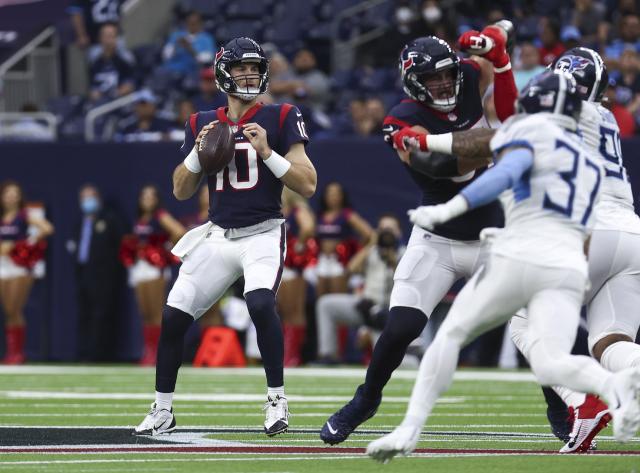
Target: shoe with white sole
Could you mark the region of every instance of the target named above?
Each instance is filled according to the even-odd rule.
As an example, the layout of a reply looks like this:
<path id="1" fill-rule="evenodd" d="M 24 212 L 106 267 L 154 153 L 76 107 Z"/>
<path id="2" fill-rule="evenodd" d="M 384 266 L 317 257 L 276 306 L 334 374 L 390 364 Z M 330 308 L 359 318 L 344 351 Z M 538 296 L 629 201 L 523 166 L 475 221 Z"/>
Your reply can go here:
<path id="1" fill-rule="evenodd" d="M 410 425 L 400 425 L 390 433 L 370 443 L 367 448 L 366 453 L 375 460 L 382 463 L 387 463 L 395 456 L 399 454 L 406 456 L 415 450 L 420 436 L 421 428 Z"/>
<path id="2" fill-rule="evenodd" d="M 620 442 L 624 442 L 628 441 L 633 437 L 640 427 L 640 369 L 636 368 L 629 368 L 613 374 L 612 378 L 609 407 L 613 418 L 613 430 L 615 439 Z"/>
<path id="3" fill-rule="evenodd" d="M 132 433 L 132 435 L 148 436 L 154 436 L 175 430 L 176 425 L 176 421 L 173 413 L 173 409 L 158 409 L 155 402 L 152 403 L 150 411 L 143 421 L 136 427 Z"/>
<path id="4" fill-rule="evenodd" d="M 263 409 L 266 411 L 266 418 L 264 424 L 264 428 L 266 435 L 271 436 L 286 432 L 288 428 L 288 419 L 290 415 L 289 413 L 287 399 L 278 395 L 273 398 L 269 395 Z"/>
<path id="5" fill-rule="evenodd" d="M 570 415 L 573 421 L 572 429 L 567 442 L 559 451 L 561 453 L 583 453 L 593 449 L 592 443 L 595 444 L 594 438 L 600 431 L 606 427 L 611 419 L 611 415 L 606 404 L 596 396 L 588 394 L 585 399 L 585 403 L 574 409 L 570 407 Z"/>

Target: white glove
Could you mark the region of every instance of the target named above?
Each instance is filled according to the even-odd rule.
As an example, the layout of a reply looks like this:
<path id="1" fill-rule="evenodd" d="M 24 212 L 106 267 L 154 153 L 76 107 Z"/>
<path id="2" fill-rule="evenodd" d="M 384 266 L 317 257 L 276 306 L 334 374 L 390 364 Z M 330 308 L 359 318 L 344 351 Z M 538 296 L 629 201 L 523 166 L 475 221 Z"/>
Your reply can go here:
<path id="1" fill-rule="evenodd" d="M 465 198 L 461 195 L 457 195 L 446 203 L 433 206 L 421 206 L 416 209 L 409 210 L 408 213 L 411 222 L 420 227 L 431 231 L 435 226 L 448 221 L 461 215 L 467 211 L 469 207 Z"/>

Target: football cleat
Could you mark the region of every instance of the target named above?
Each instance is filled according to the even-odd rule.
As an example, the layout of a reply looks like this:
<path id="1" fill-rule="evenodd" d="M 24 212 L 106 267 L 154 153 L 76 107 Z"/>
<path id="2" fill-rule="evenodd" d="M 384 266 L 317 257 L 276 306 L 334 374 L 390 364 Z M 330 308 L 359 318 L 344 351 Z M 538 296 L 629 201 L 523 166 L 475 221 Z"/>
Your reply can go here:
<path id="1" fill-rule="evenodd" d="M 143 421 L 136 427 L 132 433 L 132 435 L 148 436 L 154 436 L 175 430 L 176 425 L 176 421 L 173 413 L 173 409 L 169 410 L 163 409 L 158 409 L 155 402 L 152 403 L 150 411 Z"/>
<path id="2" fill-rule="evenodd" d="M 382 463 L 387 463 L 395 456 L 399 454 L 404 455 L 408 455 L 415 450 L 420 436 L 421 429 L 413 425 L 401 425 L 390 433 L 370 443 L 367 448 L 366 453 L 375 460 Z"/>
<path id="3" fill-rule="evenodd" d="M 275 398 L 269 396 L 263 408 L 266 412 L 266 418 L 264 424 L 264 428 L 266 435 L 271 436 L 286 432 L 288 428 L 289 413 L 287 399 L 276 394 Z"/>
<path id="4" fill-rule="evenodd" d="M 613 430 L 615 439 L 620 442 L 625 442 L 629 440 L 633 437 L 640 427 L 640 368 L 629 368 L 622 371 L 614 373 L 612 377 L 610 397 L 610 410 L 613 420 Z"/>
<path id="5" fill-rule="evenodd" d="M 569 436 L 569 441 L 560 449 L 559 453 L 582 453 L 595 449 L 593 438 L 603 429 L 607 426 L 611 418 L 607 405 L 596 396 L 590 394 L 587 395 L 583 404 L 574 409 L 570 407 L 569 412 L 573 422 L 572 430 Z"/>
<path id="6" fill-rule="evenodd" d="M 335 413 L 327 420 L 320 433 L 320 437 L 323 442 L 333 445 L 345 441 L 352 432 L 361 424 L 370 418 L 374 416 L 381 402 L 381 397 L 373 400 L 365 398 L 363 393 L 364 385 L 360 385 L 357 389 L 353 399 Z"/>

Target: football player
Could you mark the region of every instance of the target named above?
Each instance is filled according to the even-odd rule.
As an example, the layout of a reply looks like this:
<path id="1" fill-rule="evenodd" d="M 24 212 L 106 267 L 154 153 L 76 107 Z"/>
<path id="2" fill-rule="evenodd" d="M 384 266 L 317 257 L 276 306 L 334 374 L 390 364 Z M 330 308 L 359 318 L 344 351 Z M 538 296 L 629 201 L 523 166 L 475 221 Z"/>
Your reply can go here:
<path id="1" fill-rule="evenodd" d="M 181 151 L 187 157 L 173 173 L 174 195 L 180 200 L 188 199 L 196 192 L 203 175 L 196 151 L 201 138 L 219 122 L 229 123 L 235 139 L 235 157 L 223 170 L 207 178 L 210 197 L 209 222 L 188 232 L 176 245 L 173 252 L 183 260 L 179 275 L 169 295 L 164 309 L 156 372 L 156 398 L 149 413 L 133 433 L 140 435 L 156 435 L 175 429 L 176 423 L 172 407 L 173 394 L 182 356 L 184 335 L 191 324 L 210 308 L 240 276 L 245 276 L 244 294 L 249 312 L 256 329 L 267 380 L 267 397 L 264 431 L 270 436 L 286 431 L 288 427 L 288 408 L 283 379 L 283 336 L 279 318 L 275 310 L 276 294 L 281 278 L 285 253 L 285 230 L 281 207 L 283 185 L 308 198 L 315 192 L 317 178 L 314 167 L 305 153 L 305 145 L 308 141 L 304 122 L 298 108 L 289 104 L 265 105 L 257 101 L 258 96 L 267 90 L 269 78 L 268 62 L 262 47 L 252 39 L 241 37 L 230 41 L 216 54 L 214 67 L 218 88 L 228 95 L 228 107 L 197 113 L 191 116 L 185 127 L 186 136 Z"/>
<path id="2" fill-rule="evenodd" d="M 576 80 L 583 103 L 579 119 L 579 126 L 590 157 L 605 166 L 602 197 L 595 207 L 596 222 L 589 247 L 589 271 L 591 286 L 586 298 L 590 353 L 608 370 L 615 371 L 640 365 L 640 346 L 634 343 L 640 324 L 640 318 L 635 309 L 640 303 L 640 218 L 635 214 L 631 187 L 622 159 L 618 127 L 612 114 L 600 104 L 608 84 L 608 73 L 599 53 L 587 48 L 577 47 L 563 53 L 550 67 L 571 73 Z M 545 389 L 545 397 L 549 404 L 548 415 L 553 431 L 566 445 L 561 449 L 562 453 L 586 451 L 590 448 L 593 437 L 605 427 L 610 417 L 605 404 L 594 396 L 571 392 L 565 388 L 558 388 L 561 399 L 555 400 L 551 389 Z M 409 145 L 426 151 L 432 150 L 470 158 L 484 156 L 494 131 L 486 131 L 483 136 L 470 131 L 455 133 L 446 138 L 423 135 L 407 139 Z M 510 322 L 514 342 L 526 357 L 530 345 L 526 336 L 527 325 L 526 314 L 520 313 Z M 569 405 L 568 411 L 562 400 Z"/>
<path id="3" fill-rule="evenodd" d="M 406 45 L 400 54 L 399 67 L 405 93 L 410 97 L 394 107 L 384 121 L 385 140 L 396 149 L 399 156 L 423 194 L 422 204 L 427 205 L 443 203 L 453 197 L 467 183 L 482 173 L 487 161 L 461 160 L 439 153 L 409 152 L 404 143 L 422 132 L 441 133 L 486 126 L 481 100 L 494 77 L 496 109 L 502 121 L 512 114 L 517 95 L 506 46 L 506 36 L 498 26 L 489 26 L 482 32 L 492 38 L 493 47 L 483 55 L 486 59 L 460 59 L 445 41 L 433 36 L 419 38 Z M 471 277 L 481 262 L 483 252 L 479 234 L 483 228 L 502 226 L 503 218 L 499 203 L 493 202 L 428 231 L 414 226 L 407 249 L 396 269 L 390 303 L 390 317 L 375 347 L 364 384 L 358 387 L 352 400 L 331 416 L 324 424 L 320 436 L 325 443 L 336 444 L 345 440 L 356 427 L 374 415 L 381 401 L 383 388 L 401 362 L 409 345 L 423 330 L 434 308 L 443 298 L 457 279 Z"/>
<path id="4" fill-rule="evenodd" d="M 591 357 L 571 354 L 580 318 L 580 310 L 588 278 L 588 267 L 583 248 L 593 221 L 593 210 L 599 196 L 605 168 L 590 159 L 581 141 L 577 125 L 582 103 L 575 80 L 570 74 L 559 71 L 547 71 L 529 83 L 518 99 L 518 114 L 507 121 L 490 141 L 497 164 L 446 203 L 433 206 L 423 206 L 409 212 L 413 224 L 429 229 L 500 197 L 505 211 L 506 226 L 494 239 L 486 262 L 463 288 L 422 360 L 404 421 L 390 434 L 371 443 L 366 451 L 376 460 L 387 462 L 398 453 L 407 454 L 415 449 L 423 425 L 439 397 L 450 386 L 461 348 L 482 333 L 506 321 L 520 308 L 527 307 L 529 324 L 526 334 L 531 343 L 528 352 L 531 367 L 541 385 L 563 385 L 580 392 L 596 393 L 611 403 L 615 438 L 623 442 L 632 438 L 640 425 L 640 406 L 634 396 L 640 387 L 640 368 L 632 368 L 614 373 L 606 370 Z"/>

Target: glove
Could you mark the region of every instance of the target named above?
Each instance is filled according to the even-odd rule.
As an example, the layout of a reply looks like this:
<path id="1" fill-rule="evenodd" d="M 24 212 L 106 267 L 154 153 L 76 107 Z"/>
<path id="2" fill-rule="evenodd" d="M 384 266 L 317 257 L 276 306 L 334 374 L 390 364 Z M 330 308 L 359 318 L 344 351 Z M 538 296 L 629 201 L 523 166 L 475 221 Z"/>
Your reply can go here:
<path id="1" fill-rule="evenodd" d="M 470 30 L 462 34 L 458 40 L 461 50 L 483 57 L 492 63 L 494 67 L 499 69 L 504 67 L 511 61 L 506 50 L 506 34 L 499 26 L 491 25 L 484 28 L 482 32 L 475 30 Z"/>
<path id="2" fill-rule="evenodd" d="M 416 209 L 407 211 L 411 222 L 420 227 L 428 230 L 432 230 L 436 226 L 442 223 L 446 222 L 463 214 L 469 209 L 469 204 L 464 196 L 458 194 L 446 203 L 433 206 L 421 206 Z"/>
<path id="3" fill-rule="evenodd" d="M 405 127 L 392 134 L 394 149 L 406 151 L 410 148 L 418 148 L 422 151 L 428 151 L 427 138 L 427 134 L 418 132 L 409 127 Z"/>

